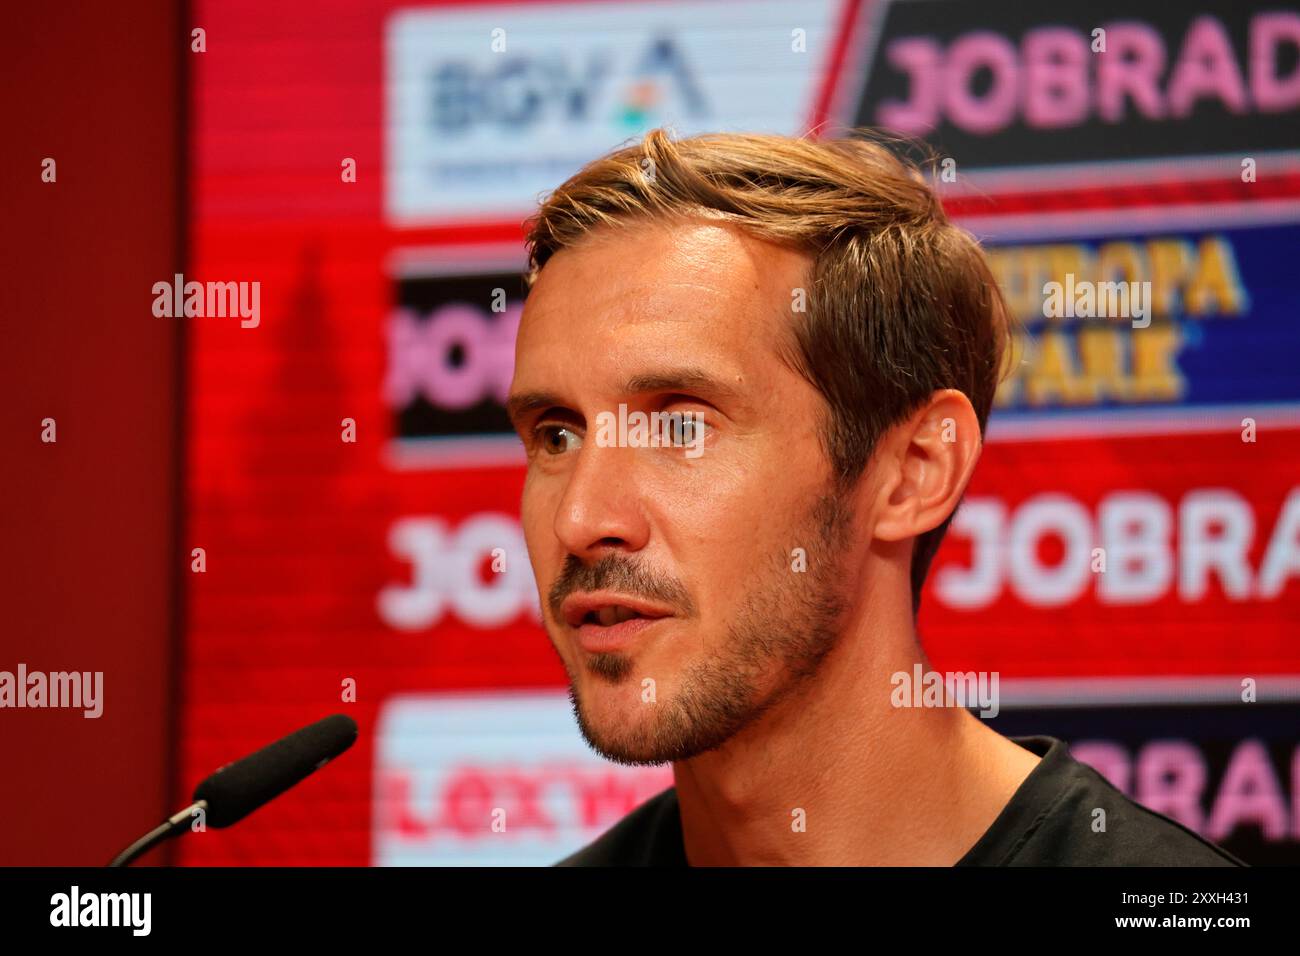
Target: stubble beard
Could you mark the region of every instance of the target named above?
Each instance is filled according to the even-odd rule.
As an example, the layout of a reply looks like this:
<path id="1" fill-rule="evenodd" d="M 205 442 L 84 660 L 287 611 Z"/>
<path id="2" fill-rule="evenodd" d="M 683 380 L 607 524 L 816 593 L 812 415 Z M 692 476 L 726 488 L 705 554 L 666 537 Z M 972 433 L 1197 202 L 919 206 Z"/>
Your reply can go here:
<path id="1" fill-rule="evenodd" d="M 840 574 L 853 518 L 846 496 L 831 490 L 818 497 L 794 540 L 813 540 L 807 551 L 807 572 L 795 572 L 785 554 L 777 553 L 754 582 L 729 624 L 721 652 L 713 659 L 693 661 L 684 671 L 677 691 L 669 699 L 643 702 L 646 716 L 623 727 L 593 725 L 584 714 L 574 675 L 570 670 L 569 698 L 583 738 L 597 753 L 621 765 L 640 766 L 685 760 L 719 747 L 811 679 L 838 640 L 847 583 Z M 619 652 L 590 655 L 585 669 L 597 680 L 616 685 L 634 680 L 635 659 Z M 627 692 L 642 694 L 640 686 Z"/>

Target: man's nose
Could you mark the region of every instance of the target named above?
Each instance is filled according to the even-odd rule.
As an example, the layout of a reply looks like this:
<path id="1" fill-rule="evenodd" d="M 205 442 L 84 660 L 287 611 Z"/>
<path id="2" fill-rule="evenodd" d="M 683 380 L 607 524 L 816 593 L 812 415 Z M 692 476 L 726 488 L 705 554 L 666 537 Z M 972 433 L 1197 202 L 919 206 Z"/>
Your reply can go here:
<path id="1" fill-rule="evenodd" d="M 638 486 L 635 466 L 636 448 L 600 447 L 591 440 L 579 450 L 579 458 L 570 475 L 555 516 L 555 534 L 566 550 L 580 557 L 594 559 L 613 546 L 637 551 L 646 545 L 648 527 Z"/>

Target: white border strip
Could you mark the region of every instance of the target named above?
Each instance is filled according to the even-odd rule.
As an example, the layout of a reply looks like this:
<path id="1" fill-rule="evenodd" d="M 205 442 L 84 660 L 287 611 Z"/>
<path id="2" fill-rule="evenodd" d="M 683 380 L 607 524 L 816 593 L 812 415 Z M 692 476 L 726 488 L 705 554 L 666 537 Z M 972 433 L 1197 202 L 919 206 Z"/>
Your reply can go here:
<path id="1" fill-rule="evenodd" d="M 1180 230 L 1205 229 L 1209 230 L 1300 223 L 1300 199 L 1270 199 L 1219 203 L 1113 208 L 1095 210 L 997 215 L 952 216 L 952 220 L 984 241 L 1000 242 L 1008 240 L 1063 239 L 1125 234 L 1131 232 L 1162 234 Z"/>
<path id="2" fill-rule="evenodd" d="M 526 457 L 522 443 L 516 436 L 502 434 L 420 438 L 401 438 L 390 441 L 385 452 L 385 463 L 391 470 L 400 471 L 461 469 L 481 467 L 522 467 L 526 465 Z"/>
<path id="3" fill-rule="evenodd" d="M 1216 154 L 1189 154 L 1185 157 L 1173 156 L 1127 160 L 1108 159 L 1017 167 L 983 167 L 960 171 L 955 184 L 938 183 L 943 198 L 965 198 L 1004 193 L 1013 194 L 1114 187 L 1132 184 L 1151 185 L 1180 185 L 1201 182 L 1239 181 L 1245 152 Z M 1288 149 L 1250 153 L 1257 163 L 1257 176 L 1300 173 L 1300 153 Z"/>
<path id="4" fill-rule="evenodd" d="M 1249 707 L 1242 699 L 1242 680 L 1248 676 L 1255 678 L 1257 700 L 1261 703 L 1300 701 L 1300 674 L 1248 675 L 1237 676 L 1171 677 L 1020 678 L 999 680 L 999 710 L 1103 706 L 1126 704 L 1234 704 Z"/>
<path id="5" fill-rule="evenodd" d="M 516 271 L 522 274 L 527 269 L 527 254 L 524 245 L 522 241 L 487 243 L 483 244 L 461 243 L 442 245 L 405 246 L 391 251 L 386 259 L 386 268 L 389 274 L 401 278 L 415 278 L 453 276 L 457 277 Z"/>
<path id="6" fill-rule="evenodd" d="M 1300 428 L 1300 403 L 1274 403 L 1254 405 L 1244 403 L 1232 405 L 1122 409 L 1113 408 L 1029 413 L 1007 411 L 1002 418 L 996 408 L 990 416 L 985 438 L 988 442 L 1162 435 L 1223 432 L 1240 432 L 1244 417 L 1253 418 L 1259 428 Z"/>

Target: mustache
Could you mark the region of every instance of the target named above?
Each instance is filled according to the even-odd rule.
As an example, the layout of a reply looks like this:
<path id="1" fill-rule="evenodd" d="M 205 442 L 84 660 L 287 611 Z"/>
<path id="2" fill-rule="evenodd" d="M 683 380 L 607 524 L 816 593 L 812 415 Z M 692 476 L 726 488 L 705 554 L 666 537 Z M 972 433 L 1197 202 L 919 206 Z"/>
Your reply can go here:
<path id="1" fill-rule="evenodd" d="M 687 590 L 680 582 L 654 574 L 641 563 L 622 555 L 607 555 L 587 565 L 571 553 L 566 558 L 560 573 L 548 593 L 547 600 L 553 619 L 560 620 L 562 602 L 573 592 L 612 590 L 671 606 L 680 614 L 687 617 L 695 612 L 695 606 Z"/>

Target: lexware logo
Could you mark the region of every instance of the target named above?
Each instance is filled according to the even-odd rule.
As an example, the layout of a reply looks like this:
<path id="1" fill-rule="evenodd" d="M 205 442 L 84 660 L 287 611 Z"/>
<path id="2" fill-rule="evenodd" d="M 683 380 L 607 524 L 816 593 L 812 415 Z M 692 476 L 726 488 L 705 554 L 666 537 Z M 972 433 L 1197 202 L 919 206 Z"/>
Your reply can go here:
<path id="1" fill-rule="evenodd" d="M 712 0 L 638 4 L 542 4 L 509 7 L 479 6 L 396 12 L 386 26 L 386 209 L 390 223 L 416 225 L 447 218 L 509 219 L 528 214 L 540 194 L 552 189 L 589 161 L 653 127 L 668 126 L 681 136 L 730 129 L 801 134 L 807 127 L 830 58 L 837 1 L 819 0 L 803 5 L 794 19 L 785 0 L 756 0 L 742 4 Z M 803 40 L 792 44 L 795 27 Z"/>
<path id="2" fill-rule="evenodd" d="M 585 845 L 647 799 L 673 785 L 671 767 L 620 767 L 593 754 L 576 727 L 567 693 L 559 690 L 529 693 L 397 695 L 385 701 L 378 724 L 375 752 L 371 861 L 377 865 L 549 865 Z"/>

